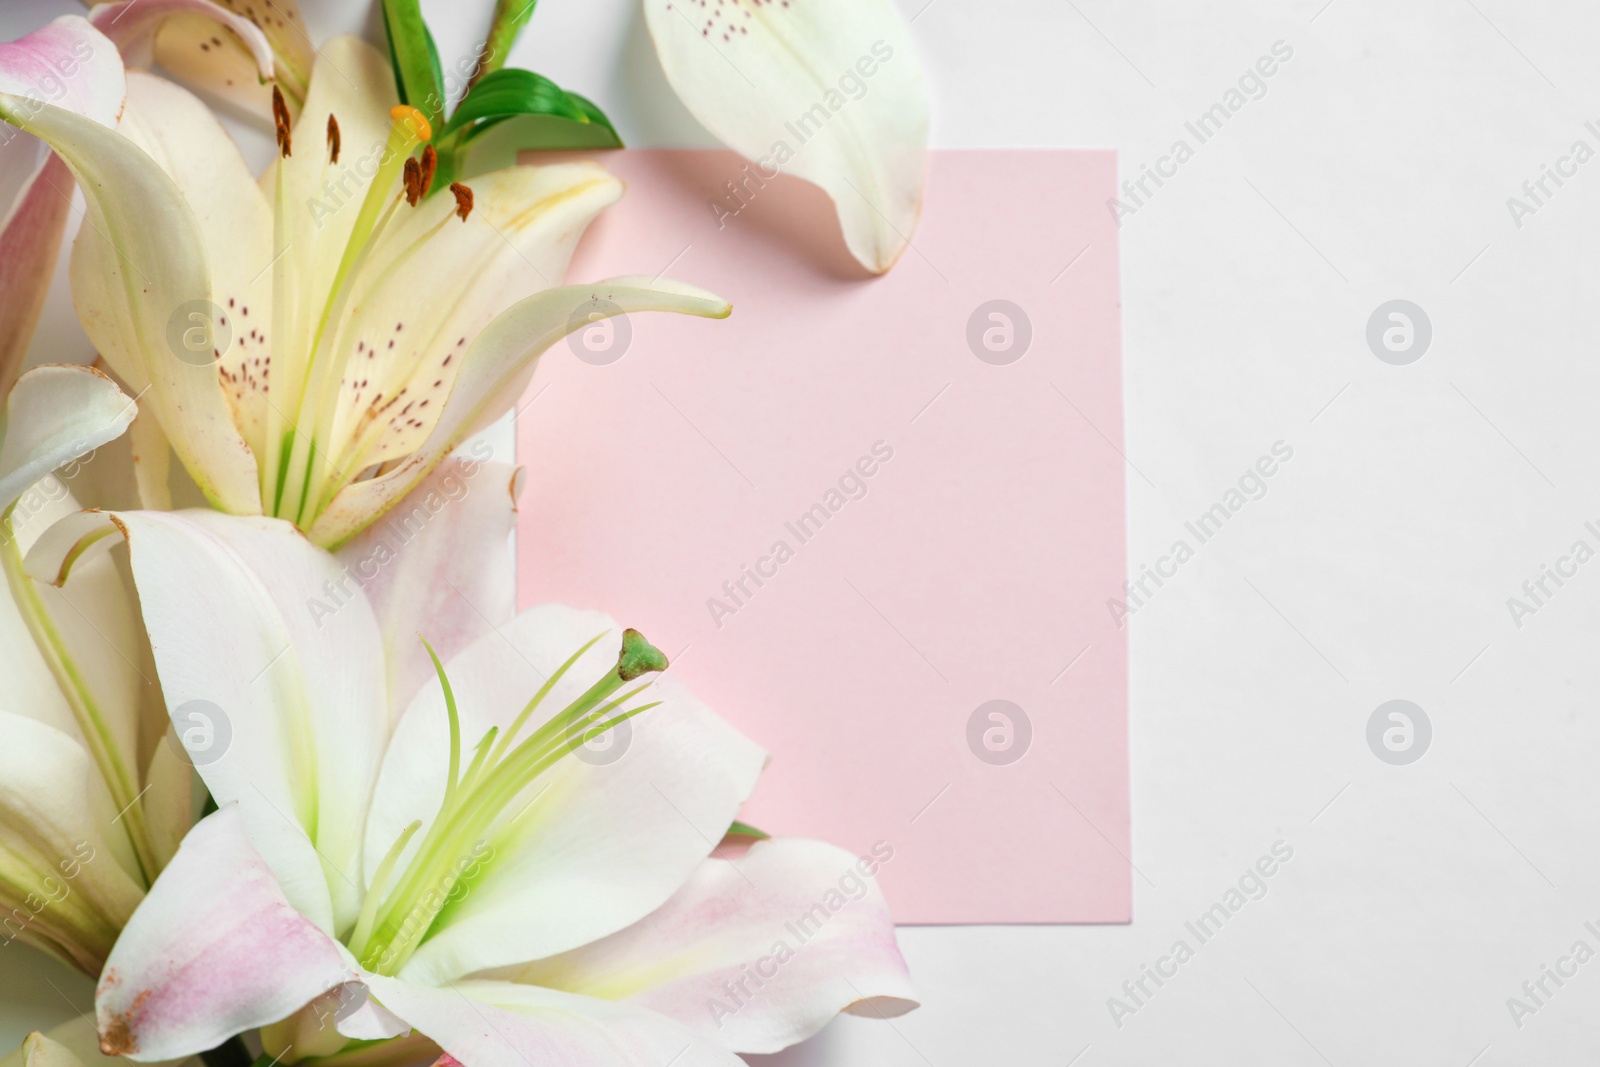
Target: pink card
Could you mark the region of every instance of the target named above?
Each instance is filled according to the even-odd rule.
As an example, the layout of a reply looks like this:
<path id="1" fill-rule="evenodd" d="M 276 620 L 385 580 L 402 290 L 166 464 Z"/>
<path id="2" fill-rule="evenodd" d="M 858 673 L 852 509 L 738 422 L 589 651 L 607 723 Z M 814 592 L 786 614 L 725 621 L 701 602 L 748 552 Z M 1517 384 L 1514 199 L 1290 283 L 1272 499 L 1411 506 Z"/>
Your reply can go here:
<path id="1" fill-rule="evenodd" d="M 547 353 L 517 420 L 519 458 L 529 471 L 518 524 L 520 603 L 553 600 L 602 609 L 645 632 L 674 659 L 673 674 L 775 756 L 742 818 L 772 834 L 819 837 L 863 854 L 881 840 L 895 851 L 878 876 L 901 923 L 1129 922 L 1131 915 L 1126 636 L 1106 607 L 1123 593 L 1125 541 L 1117 231 L 1105 204 L 1114 194 L 1116 162 L 1112 152 L 958 151 L 935 153 L 916 244 L 887 277 L 869 278 L 848 258 L 826 197 L 798 179 L 765 180 L 731 153 L 629 150 L 603 158 L 630 188 L 586 236 L 570 279 L 662 272 L 720 293 L 736 306 L 727 322 L 642 315 L 582 332 Z"/>

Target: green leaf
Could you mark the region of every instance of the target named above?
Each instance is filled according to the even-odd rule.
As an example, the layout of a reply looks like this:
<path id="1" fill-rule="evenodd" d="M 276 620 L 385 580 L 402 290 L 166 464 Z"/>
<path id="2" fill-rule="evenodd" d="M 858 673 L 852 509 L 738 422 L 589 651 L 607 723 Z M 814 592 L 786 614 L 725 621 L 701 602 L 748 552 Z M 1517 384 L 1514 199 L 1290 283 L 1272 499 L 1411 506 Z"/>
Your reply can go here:
<path id="1" fill-rule="evenodd" d="M 526 145 L 522 147 L 621 147 L 621 141 L 610 121 L 598 107 L 584 97 L 564 90 L 544 76 L 522 69 L 503 69 L 485 76 L 465 97 L 447 125 L 446 133 L 465 130 L 469 139 L 507 118 L 523 116 L 543 116 L 564 120 L 572 125 L 594 127 L 580 135 L 573 129 L 577 143 Z"/>
<path id="2" fill-rule="evenodd" d="M 761 839 L 770 839 L 770 835 L 758 829 L 741 822 L 734 821 L 727 832 L 727 836 L 746 836 Z"/>
<path id="3" fill-rule="evenodd" d="M 383 0 L 382 10 L 401 102 L 418 108 L 437 132 L 443 122 L 445 101 L 443 76 L 436 46 L 421 14 L 419 0 Z"/>

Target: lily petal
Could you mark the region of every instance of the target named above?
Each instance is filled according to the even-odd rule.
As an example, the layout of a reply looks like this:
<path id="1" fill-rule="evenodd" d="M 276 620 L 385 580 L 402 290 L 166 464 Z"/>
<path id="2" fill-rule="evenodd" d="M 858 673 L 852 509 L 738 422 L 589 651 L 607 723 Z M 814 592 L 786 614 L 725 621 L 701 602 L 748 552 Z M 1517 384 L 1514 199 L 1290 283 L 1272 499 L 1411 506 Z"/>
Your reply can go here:
<path id="1" fill-rule="evenodd" d="M 79 316 L 94 343 L 129 387 L 157 412 L 165 426 L 184 428 L 172 444 L 210 500 L 223 510 L 247 514 L 261 511 L 254 459 L 235 428 L 214 367 L 180 359 L 169 346 L 167 334 L 175 320 L 181 328 L 190 309 L 207 305 L 211 290 L 205 250 L 194 215 L 175 185 L 146 154 L 123 135 L 51 105 L 32 105 L 24 98 L 0 93 L 0 116 L 43 138 L 68 162 L 86 194 L 85 224 L 74 249 L 72 276 Z M 121 337 L 136 338 L 132 351 L 122 346 Z"/>
<path id="2" fill-rule="evenodd" d="M 139 903 L 141 890 L 116 861 L 102 829 L 106 820 L 91 799 L 97 776 L 85 749 L 69 735 L 26 716 L 0 712 L 0 730 L 7 740 L 0 748 L 0 825 L 7 830 L 0 851 L 0 897 L 5 918 L 0 921 L 0 937 L 16 937 L 50 951 L 93 975 L 105 959 L 120 929 Z"/>
<path id="3" fill-rule="evenodd" d="M 170 486 L 172 449 L 155 413 L 146 411 L 137 416 L 130 429 L 131 458 L 139 506 L 151 510 L 172 510 L 172 492 Z"/>
<path id="4" fill-rule="evenodd" d="M 679 0 L 643 0 L 647 23 L 666 77 L 691 113 L 717 138 L 747 158 L 806 179 L 822 187 L 834 201 L 847 246 L 858 261 L 874 274 L 887 271 L 907 247 L 920 215 L 929 131 L 929 104 L 923 72 L 906 23 L 893 0 L 797 0 L 793 3 L 732 3 L 694 11 Z"/>
<path id="5" fill-rule="evenodd" d="M 437 985 L 471 972 L 553 955 L 610 934 L 644 917 L 668 899 L 711 851 L 755 784 L 766 755 L 668 677 L 656 681 L 634 701 L 664 703 L 629 721 L 631 738 L 619 759 L 601 766 L 570 755 L 539 777 L 512 803 L 488 840 L 494 854 L 481 859 L 482 872 L 465 895 L 442 911 L 426 941 L 399 973 L 405 979 Z M 603 614 L 550 605 L 530 610 L 468 648 L 446 666 L 456 694 L 464 745 L 475 744 L 492 725 L 504 730 L 546 679 L 591 638 L 609 633 L 577 660 L 544 699 L 537 722 L 562 709 L 615 665 L 622 627 Z M 373 799 L 367 837 L 368 870 L 413 819 L 430 826 L 444 792 L 448 746 L 447 719 L 440 688 L 424 687 L 394 733 Z"/>
<path id="6" fill-rule="evenodd" d="M 65 1046 L 35 1030 L 25 1039 L 21 1050 L 23 1067 L 82 1067 L 82 1060 Z"/>
<path id="7" fill-rule="evenodd" d="M 373 524 L 341 549 L 336 558 L 359 580 L 381 628 L 386 652 L 392 721 L 396 721 L 422 687 L 436 677 L 430 661 L 421 651 L 417 635 L 425 636 L 441 659 L 448 661 L 482 635 L 509 622 L 515 614 L 515 588 L 505 577 L 512 572 L 511 541 L 515 518 L 515 470 L 508 465 L 455 456 L 443 463 L 382 521 Z"/>
<path id="8" fill-rule="evenodd" d="M 67 167 L 33 136 L 13 136 L 3 145 L 7 200 L 0 208 L 4 223 L 0 230 L 0 398 L 6 394 L 19 373 L 57 262 L 72 197 L 73 181 Z M 122 64 L 114 46 L 85 19 L 67 15 L 14 42 L 0 43 L 0 91 L 37 101 L 45 100 L 79 113 L 109 128 L 115 125 L 123 106 L 124 81 Z"/>
<path id="9" fill-rule="evenodd" d="M 243 439 L 257 455 L 264 446 L 265 393 L 247 387 L 250 379 L 261 377 L 268 325 L 272 320 L 272 284 L 267 266 L 273 259 L 273 221 L 271 208 L 235 143 L 211 111 L 195 95 L 162 78 L 134 71 L 128 77 L 128 105 L 120 131 L 142 150 L 171 178 L 194 215 L 205 250 L 205 261 L 211 271 L 211 299 L 215 304 L 216 322 L 196 335 L 203 344 L 197 352 L 162 351 L 163 357 L 213 362 Z M 169 437 L 183 434 L 185 425 L 168 426 Z M 74 278 L 76 288 L 89 290 L 91 280 Z"/>
<path id="10" fill-rule="evenodd" d="M 128 65 L 147 68 L 156 62 L 184 83 L 204 89 L 270 118 L 271 98 L 267 83 L 274 79 L 277 66 L 271 42 L 255 22 L 208 0 L 121 0 L 92 7 L 89 20 L 116 43 Z M 303 97 L 303 83 L 297 96 Z M 294 86 L 293 77 L 284 79 Z"/>
<path id="11" fill-rule="evenodd" d="M 834 845 L 799 839 L 766 840 L 704 861 L 687 884 L 664 906 L 634 926 L 564 955 L 485 975 L 609 999 L 622 999 L 665 1014 L 741 1053 L 773 1053 L 811 1036 L 842 1010 L 878 1017 L 898 1016 L 917 1006 L 886 902 L 874 878 L 879 859 L 854 856 Z"/>
<path id="12" fill-rule="evenodd" d="M 247 834 L 242 814 L 230 804 L 197 824 L 125 928 L 102 972 L 95 999 L 103 1053 L 147 1062 L 195 1054 L 212 1048 L 234 1034 L 281 1019 L 322 993 L 350 979 L 351 974 L 335 942 L 295 910 Z"/>
<path id="13" fill-rule="evenodd" d="M 374 466 L 405 458 L 421 447 L 438 421 L 468 355 L 467 346 L 494 318 L 522 299 L 561 283 L 579 238 L 596 216 L 622 196 L 622 183 L 592 162 L 510 168 L 473 179 L 474 207 L 466 220 L 457 219 L 455 198 L 439 194 L 399 214 L 375 255 L 388 261 L 372 291 L 355 294 L 356 311 L 344 324 L 334 350 L 354 353 L 341 388 L 330 448 L 349 479 Z"/>
<path id="14" fill-rule="evenodd" d="M 393 123 L 390 111 L 398 100 L 391 64 L 385 56 L 359 38 L 343 35 L 328 40 L 318 52 L 306 104 L 293 129 L 293 155 L 276 160 L 258 180 L 266 199 L 274 205 L 278 234 L 272 256 L 282 255 L 263 283 L 277 277 L 275 295 L 281 304 L 262 328 L 271 334 L 271 387 L 274 394 L 298 399 L 337 277 L 369 189 L 380 173 Z M 330 117 L 340 127 L 342 144 L 339 163 L 333 163 L 326 138 Z M 283 413 L 291 421 L 296 412 Z"/>
<path id="15" fill-rule="evenodd" d="M 36 31 L 15 41 L 0 43 L 0 93 L 28 98 L 37 107 L 48 98 L 49 104 L 78 114 L 107 128 L 114 127 L 122 109 L 124 86 L 123 63 L 113 43 L 87 20 L 78 16 L 62 16 Z"/>
<path id="16" fill-rule="evenodd" d="M 419 449 L 390 472 L 344 487 L 313 525 L 308 535 L 319 544 L 337 546 L 389 508 L 439 464 L 457 445 L 507 412 L 525 390 L 544 351 L 561 338 L 600 319 L 640 311 L 669 311 L 709 318 L 723 318 L 732 312 L 729 303 L 703 290 L 666 279 L 628 277 L 582 286 L 568 286 L 546 290 L 524 299 L 496 318 L 472 343 L 440 419 Z"/>
<path id="17" fill-rule="evenodd" d="M 64 234 L 74 186 L 70 171 L 59 157 L 51 154 L 41 170 L 22 194 L 9 221 L 0 232 L 0 398 L 8 394 L 21 370 L 47 295 Z"/>
<path id="18" fill-rule="evenodd" d="M 6 402 L 4 419 L 0 423 L 0 513 L 10 507 L 26 489 L 57 468 L 120 436 L 134 419 L 136 406 L 106 375 L 87 367 L 50 365 L 37 368 L 20 377 Z"/>
<path id="19" fill-rule="evenodd" d="M 312 546 L 286 522 L 195 510 L 168 514 L 149 512 L 86 514 L 62 521 L 41 538 L 28 557 L 30 572 L 45 575 L 75 568 L 119 534 L 126 538 L 162 688 L 181 730 L 193 711 L 205 716 L 221 749 L 196 754 L 197 769 L 219 804 L 236 803 L 253 840 L 297 908 L 330 934 L 353 926 L 360 903 L 362 819 L 388 730 L 380 635 L 370 608 L 335 559 Z"/>
<path id="20" fill-rule="evenodd" d="M 444 989 L 424 987 L 404 980 L 368 976 L 367 983 L 384 1005 L 437 1043 L 458 1062 L 473 1067 L 525 1067 L 533 1063 L 580 1067 L 634 1067 L 645 1063 L 677 1067 L 742 1067 L 742 1061 L 718 1044 L 662 1016 L 634 1006 L 503 982 L 460 981 Z"/>

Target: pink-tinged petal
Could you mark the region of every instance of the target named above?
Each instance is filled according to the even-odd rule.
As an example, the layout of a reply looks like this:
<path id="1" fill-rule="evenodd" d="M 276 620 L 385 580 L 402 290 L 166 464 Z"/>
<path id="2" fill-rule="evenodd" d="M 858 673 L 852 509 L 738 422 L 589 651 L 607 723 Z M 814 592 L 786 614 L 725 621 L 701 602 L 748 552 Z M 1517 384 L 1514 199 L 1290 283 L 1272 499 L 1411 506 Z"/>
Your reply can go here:
<path id="1" fill-rule="evenodd" d="M 95 1000 L 103 1052 L 145 1062 L 172 1059 L 207 1051 L 234 1034 L 281 1019 L 352 976 L 336 944 L 290 905 L 269 868 L 247 838 L 239 810 L 230 805 L 197 824 L 123 931 L 103 970 Z"/>
<path id="2" fill-rule="evenodd" d="M 45 298 L 60 249 L 75 183 L 66 165 L 32 137 L 22 136 L 22 142 L 5 145 L 5 166 L 16 170 L 2 183 L 9 198 L 0 208 L 0 326 L 0 397 L 4 397 L 18 376 Z M 124 105 L 125 87 L 123 66 L 114 46 L 84 18 L 67 15 L 16 41 L 0 43 L 0 92 L 54 104 L 81 114 L 108 127 L 115 125 Z M 14 131 L 6 131 L 5 141 L 17 136 Z"/>
<path id="3" fill-rule="evenodd" d="M 368 975 L 367 981 L 375 996 L 465 1067 L 527 1067 L 531 1064 L 586 1067 L 743 1067 L 742 1061 L 720 1045 L 666 1017 L 632 1005 L 504 982 L 460 981 L 438 989 L 396 979 Z"/>
<path id="4" fill-rule="evenodd" d="M 383 518 L 342 547 L 335 556 L 364 591 L 382 629 L 388 665 L 390 707 L 395 721 L 435 673 L 418 637 L 425 638 L 446 663 L 481 636 L 509 622 L 515 613 L 515 587 L 505 577 L 512 572 L 511 541 L 515 518 L 514 467 L 458 454 L 445 462 Z"/>
<path id="5" fill-rule="evenodd" d="M 22 194 L 13 215 L 0 233 L 0 397 L 7 395 L 20 372 L 46 297 L 63 238 L 75 182 L 63 160 L 51 153 L 42 170 Z"/>
<path id="6" fill-rule="evenodd" d="M 857 857 L 824 842 L 782 838 L 726 850 L 702 864 L 687 884 L 661 909 L 628 929 L 564 955 L 492 973 L 497 977 L 611 999 L 623 999 L 669 1016 L 742 1053 L 771 1053 L 810 1037 L 842 1010 L 872 1017 L 894 1017 L 917 1006 L 886 902 L 874 876 L 893 850 L 882 844 L 879 854 Z"/>
<path id="7" fill-rule="evenodd" d="M 123 62 L 114 44 L 87 20 L 78 16 L 63 16 L 34 32 L 12 42 L 0 43 L 0 92 L 50 104 L 77 113 L 107 127 L 114 127 L 122 109 L 125 87 Z"/>
<path id="8" fill-rule="evenodd" d="M 400 977 L 437 985 L 484 968 L 507 966 L 564 952 L 629 926 L 667 902 L 711 852 L 750 793 L 765 762 L 765 754 L 670 677 L 653 677 L 624 707 L 661 703 L 627 722 L 603 755 L 585 749 L 554 764 L 510 802 L 486 836 L 493 854 L 473 858 L 482 867 L 469 892 L 446 906 Z M 623 627 L 605 614 L 549 605 L 526 611 L 446 664 L 458 705 L 463 745 L 475 745 L 491 726 L 506 730 L 533 694 L 583 645 L 600 637 L 550 689 L 533 721 L 538 724 L 569 704 L 616 665 Z M 384 758 L 367 823 L 366 870 L 372 870 L 407 823 L 421 820 L 420 840 L 438 812 L 447 771 L 449 722 L 438 683 L 423 688 L 400 722 Z"/>

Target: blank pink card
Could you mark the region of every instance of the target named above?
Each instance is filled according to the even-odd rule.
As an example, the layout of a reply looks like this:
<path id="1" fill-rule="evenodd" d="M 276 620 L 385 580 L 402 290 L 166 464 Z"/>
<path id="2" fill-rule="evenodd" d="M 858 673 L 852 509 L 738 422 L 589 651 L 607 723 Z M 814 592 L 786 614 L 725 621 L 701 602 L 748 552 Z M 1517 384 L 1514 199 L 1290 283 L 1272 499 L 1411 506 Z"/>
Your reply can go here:
<path id="1" fill-rule="evenodd" d="M 626 150 L 603 157 L 629 191 L 586 235 L 569 279 L 661 272 L 720 293 L 736 308 L 725 322 L 646 314 L 591 327 L 548 352 L 517 417 L 519 458 L 529 473 L 518 522 L 519 597 L 523 606 L 553 600 L 607 611 L 673 655 L 673 674 L 774 756 L 742 818 L 772 834 L 822 838 L 863 854 L 881 840 L 894 850 L 878 876 L 901 923 L 1129 922 L 1131 914 L 1126 638 L 1106 604 L 1124 595 L 1125 523 L 1117 230 L 1105 204 L 1116 194 L 1112 152 L 956 151 L 933 154 L 922 225 L 900 263 L 884 278 L 867 277 L 847 256 L 828 200 L 815 188 L 787 177 L 768 178 L 730 153 Z"/>

